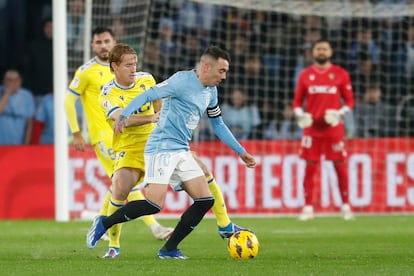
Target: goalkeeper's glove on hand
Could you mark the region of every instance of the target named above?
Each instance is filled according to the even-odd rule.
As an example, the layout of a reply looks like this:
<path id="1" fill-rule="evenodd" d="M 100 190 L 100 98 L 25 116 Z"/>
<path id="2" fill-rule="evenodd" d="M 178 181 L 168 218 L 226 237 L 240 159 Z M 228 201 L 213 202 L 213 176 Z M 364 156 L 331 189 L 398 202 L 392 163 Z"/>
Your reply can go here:
<path id="1" fill-rule="evenodd" d="M 325 112 L 324 118 L 326 123 L 334 127 L 338 125 L 342 118 L 345 114 L 347 112 L 350 110 L 347 106 L 345 106 L 338 110 L 336 109 L 327 109 Z"/>
<path id="2" fill-rule="evenodd" d="M 297 118 L 297 123 L 299 127 L 304 128 L 309 127 L 312 125 L 313 121 L 311 114 L 303 111 L 302 108 L 296 108 L 295 107 L 294 112 Z"/>

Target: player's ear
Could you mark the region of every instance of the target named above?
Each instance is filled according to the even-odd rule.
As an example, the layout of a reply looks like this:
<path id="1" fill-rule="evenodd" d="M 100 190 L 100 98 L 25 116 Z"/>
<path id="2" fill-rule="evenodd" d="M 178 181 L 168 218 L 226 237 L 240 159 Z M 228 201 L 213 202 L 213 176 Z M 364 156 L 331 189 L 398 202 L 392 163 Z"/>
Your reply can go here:
<path id="1" fill-rule="evenodd" d="M 208 72 L 211 66 L 211 63 L 207 62 L 203 63 L 203 70 L 204 72 Z"/>
<path id="2" fill-rule="evenodd" d="M 114 73 L 116 69 L 117 69 L 118 65 L 116 62 L 115 62 L 111 62 L 110 64 L 110 68 Z"/>

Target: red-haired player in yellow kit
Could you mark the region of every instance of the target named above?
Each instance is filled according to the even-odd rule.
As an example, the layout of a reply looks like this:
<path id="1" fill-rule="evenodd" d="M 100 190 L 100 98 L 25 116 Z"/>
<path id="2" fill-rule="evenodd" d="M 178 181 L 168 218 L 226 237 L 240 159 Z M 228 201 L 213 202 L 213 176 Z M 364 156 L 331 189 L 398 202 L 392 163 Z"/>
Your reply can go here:
<path id="1" fill-rule="evenodd" d="M 93 146 L 97 157 L 100 163 L 109 177 L 112 177 L 115 158 L 112 147 L 113 139 L 113 130 L 108 124 L 105 119 L 105 115 L 98 103 L 98 97 L 101 91 L 103 85 L 113 79 L 113 75 L 110 71 L 108 62 L 109 52 L 116 43 L 111 29 L 98 27 L 92 31 L 92 49 L 96 56 L 78 68 L 67 92 L 64 105 L 67 118 L 73 137 L 73 144 L 76 150 L 85 151 L 86 142 L 80 131 L 77 119 L 76 105 L 77 99 L 81 100 L 86 117 L 90 142 Z M 160 226 L 153 216 L 142 216 L 144 222 L 151 230 L 155 238 L 160 239 L 168 238 L 174 228 Z M 100 211 L 100 215 L 106 215 L 108 211 L 108 204 L 112 193 L 108 191 Z M 130 192 L 127 200 L 132 200 L 143 199 L 144 197 L 140 191 L 138 190 Z"/>
<path id="2" fill-rule="evenodd" d="M 161 107 L 161 100 L 152 103 L 148 103 L 138 109 L 128 122 L 128 126 L 122 134 L 113 137 L 113 148 L 116 158 L 112 180 L 112 195 L 108 209 L 107 216 L 111 215 L 125 204 L 128 195 L 133 187 L 140 181 L 142 181 L 145 171 L 144 158 L 144 150 L 147 139 L 154 128 L 160 114 L 154 111 L 159 111 Z M 125 44 L 117 44 L 112 49 L 109 56 L 109 62 L 111 70 L 115 75 L 115 79 L 104 85 L 98 99 L 103 114 L 105 114 L 108 125 L 113 129 L 114 121 L 125 106 L 135 97 L 156 84 L 155 80 L 151 74 L 144 72 L 136 72 L 137 60 L 137 55 L 134 49 Z M 110 239 L 108 251 L 104 257 L 109 258 L 115 258 L 119 256 L 120 252 L 120 243 L 119 239 L 121 231 L 122 224 L 118 224 L 108 229 Z"/>

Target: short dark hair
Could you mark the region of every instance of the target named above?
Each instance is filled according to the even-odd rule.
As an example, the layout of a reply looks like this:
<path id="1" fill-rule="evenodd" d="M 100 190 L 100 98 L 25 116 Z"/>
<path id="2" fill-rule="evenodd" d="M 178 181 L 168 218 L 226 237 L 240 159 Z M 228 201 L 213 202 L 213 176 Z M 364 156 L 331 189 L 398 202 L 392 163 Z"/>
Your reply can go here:
<path id="1" fill-rule="evenodd" d="M 325 38 L 321 38 L 317 40 L 313 43 L 312 49 L 314 49 L 317 44 L 321 43 L 325 43 L 330 44 L 328 45 L 332 48 L 331 42 L 327 39 Z"/>
<path id="2" fill-rule="evenodd" d="M 94 36 L 97 35 L 107 32 L 113 37 L 114 37 L 114 34 L 111 28 L 99 26 L 95 28 L 92 31 L 92 40 Z"/>
<path id="3" fill-rule="evenodd" d="M 229 63 L 230 61 L 230 54 L 225 50 L 224 50 L 217 46 L 212 45 L 205 49 L 205 50 L 202 55 L 203 56 L 210 56 L 217 60 L 217 59 L 221 58 L 227 60 Z"/>

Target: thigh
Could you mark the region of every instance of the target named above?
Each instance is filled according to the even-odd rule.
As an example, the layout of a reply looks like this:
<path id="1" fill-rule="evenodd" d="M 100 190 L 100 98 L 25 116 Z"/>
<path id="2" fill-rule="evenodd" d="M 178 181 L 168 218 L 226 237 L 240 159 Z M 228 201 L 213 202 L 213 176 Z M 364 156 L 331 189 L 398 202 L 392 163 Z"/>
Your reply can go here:
<path id="1" fill-rule="evenodd" d="M 212 174 L 211 173 L 207 166 L 206 166 L 196 154 L 195 152 L 191 152 L 193 153 L 193 156 L 195 160 L 200 167 L 203 171 L 206 177 L 207 177 Z"/>
<path id="2" fill-rule="evenodd" d="M 143 173 L 139 170 L 134 168 L 122 168 L 115 171 L 115 172 L 112 179 L 112 192 L 115 198 L 119 200 L 125 200 L 132 189 L 140 178 Z"/>
<path id="3" fill-rule="evenodd" d="M 145 197 L 149 200 L 155 203 L 161 207 L 162 208 L 163 208 L 165 201 L 166 194 L 168 189 L 168 184 L 152 184 L 150 183 L 146 186 L 145 191 Z"/>
<path id="4" fill-rule="evenodd" d="M 212 195 L 208 187 L 208 185 L 205 177 L 203 176 L 199 176 L 201 177 L 194 178 L 190 180 L 186 181 L 182 184 L 181 188 L 186 191 L 188 195 L 194 199 L 199 198 L 207 197 Z"/>

